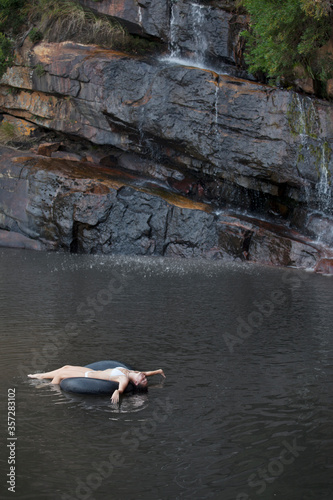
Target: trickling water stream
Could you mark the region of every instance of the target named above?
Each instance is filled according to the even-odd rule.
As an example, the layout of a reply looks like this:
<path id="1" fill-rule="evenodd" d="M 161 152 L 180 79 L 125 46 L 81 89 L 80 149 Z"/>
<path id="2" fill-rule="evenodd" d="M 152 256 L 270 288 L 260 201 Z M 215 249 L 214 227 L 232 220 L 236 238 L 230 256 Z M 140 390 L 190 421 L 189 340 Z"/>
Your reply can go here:
<path id="1" fill-rule="evenodd" d="M 301 140 L 299 160 L 301 158 L 316 168 L 316 180 L 313 192 L 306 185 L 306 197 L 309 205 L 315 203 L 317 209 L 326 214 L 330 214 L 331 210 L 332 190 L 329 167 L 332 152 L 328 143 L 325 139 L 318 137 L 319 133 L 319 118 L 312 99 L 301 97 L 297 94 L 295 95 L 297 112 L 295 118 L 295 130 L 299 135 Z M 314 196 L 315 200 L 310 199 Z"/>
<path id="2" fill-rule="evenodd" d="M 325 213 L 331 213 L 332 190 L 331 181 L 329 173 L 329 161 L 327 148 L 326 143 L 321 147 L 321 157 L 319 165 L 319 173 L 320 177 L 316 187 L 317 189 L 319 204 L 320 209 Z"/>
<path id="3" fill-rule="evenodd" d="M 142 25 L 142 8 L 138 3 L 138 10 L 139 20 L 139 24 Z"/>
<path id="4" fill-rule="evenodd" d="M 218 82 L 214 85 L 216 85 L 215 90 L 215 120 L 216 130 L 218 126 L 218 102 L 219 90 L 219 86 Z"/>

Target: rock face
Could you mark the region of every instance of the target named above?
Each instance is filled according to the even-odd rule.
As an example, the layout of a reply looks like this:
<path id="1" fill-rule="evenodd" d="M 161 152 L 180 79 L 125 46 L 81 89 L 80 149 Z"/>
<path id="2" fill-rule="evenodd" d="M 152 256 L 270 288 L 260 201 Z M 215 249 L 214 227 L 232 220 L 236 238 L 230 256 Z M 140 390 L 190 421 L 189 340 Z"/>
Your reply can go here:
<path id="1" fill-rule="evenodd" d="M 332 108 L 328 103 L 301 97 L 296 94 L 197 68 L 131 58 L 116 52 L 66 42 L 61 44 L 39 44 L 28 54 L 32 67 L 43 67 L 43 76 L 38 76 L 35 70 L 28 74 L 26 67 L 16 66 L 3 78 L 3 82 L 19 90 L 10 94 L 6 85 L 1 87 L 0 102 L 2 110 L 27 119 L 44 127 L 76 135 L 99 145 L 109 145 L 185 169 L 221 183 L 220 188 L 230 190 L 230 185 L 270 195 L 285 200 L 305 201 L 315 206 L 319 203 L 317 194 L 324 177 L 332 174 L 331 150 L 333 133 Z"/>
<path id="2" fill-rule="evenodd" d="M 73 161 L 25 153 L 17 157 L 17 151 L 2 147 L 0 174 L 1 180 L 0 215 L 0 245 L 5 246 L 16 246 L 24 248 L 107 254 L 111 253 L 247 260 L 257 262 L 310 267 L 327 251 L 298 234 L 286 231 L 283 227 L 275 228 L 261 221 L 225 213 L 216 213 L 207 204 L 191 201 L 183 196 L 171 193 L 165 188 L 139 176 L 82 161 Z"/>
<path id="3" fill-rule="evenodd" d="M 25 152 L 29 160 L 7 160 L 9 153 L 2 157 L 1 164 L 13 172 L 22 167 L 27 176 L 24 194 L 18 181 L 14 191 L 20 199 L 25 199 L 20 217 L 11 216 L 10 197 L 2 188 L 0 229 L 20 233 L 47 248 L 63 248 L 71 251 L 136 253 L 166 255 L 231 257 L 281 265 L 313 266 L 320 257 L 330 256 L 332 244 L 332 195 L 330 181 L 333 170 L 332 156 L 333 134 L 332 106 L 328 103 L 198 66 L 210 63 L 217 69 L 222 67 L 235 75 L 237 67 L 237 35 L 243 19 L 225 6 L 225 11 L 215 1 L 202 3 L 133 1 L 113 2 L 82 0 L 83 4 L 129 23 L 133 32 L 137 29 L 147 36 L 159 38 L 169 42 L 172 57 L 134 57 L 110 50 L 70 42 L 26 44 L 17 53 L 16 65 L 4 75 L 0 89 L 0 105 L 2 113 L 27 121 L 41 130 L 59 132 L 72 140 L 73 150 L 58 151 L 59 145 L 44 147 L 48 158 Z M 74 139 L 90 146 L 84 155 L 75 156 Z M 41 182 L 46 195 L 32 201 L 36 189 L 31 187 Z M 180 207 L 172 200 L 178 195 L 190 205 Z M 59 203 L 59 185 L 70 193 Z M 206 40 L 197 36 L 197 32 L 208 33 Z M 114 184 L 122 170 L 121 186 Z M 186 63 L 179 64 L 178 57 L 189 58 Z M 7 179 L 4 171 L 1 184 Z M 81 189 L 72 189 L 76 182 Z"/>
<path id="4" fill-rule="evenodd" d="M 109 15 L 123 24 L 128 29 L 130 33 L 139 34 L 161 39 L 168 42 L 169 33 L 170 13 L 170 0 L 164 0 L 156 2 L 150 0 L 140 0 L 140 3 L 136 0 L 116 0 L 97 2 L 93 0 L 80 0 L 81 5 L 89 8 L 101 14 Z"/>

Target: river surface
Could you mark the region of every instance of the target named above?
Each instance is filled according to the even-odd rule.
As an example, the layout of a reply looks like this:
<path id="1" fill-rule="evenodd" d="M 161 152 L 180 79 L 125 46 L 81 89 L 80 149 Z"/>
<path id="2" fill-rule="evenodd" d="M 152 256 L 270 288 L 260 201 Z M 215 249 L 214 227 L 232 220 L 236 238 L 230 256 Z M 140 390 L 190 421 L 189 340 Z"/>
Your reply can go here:
<path id="1" fill-rule="evenodd" d="M 1 499 L 64 500 L 165 500 L 169 499 L 266 500 L 332 500 L 333 496 L 333 339 L 333 282 L 331 278 L 295 270 L 280 270 L 266 267 L 212 262 L 100 256 L 87 256 L 0 249 L 1 391 Z M 62 392 L 59 387 L 26 378 L 28 373 L 54 369 L 66 364 L 83 365 L 105 359 L 122 361 L 142 370 L 164 368 L 166 381 L 159 375 L 150 380 L 149 393 L 123 396 L 119 407 L 112 406 L 108 397 L 80 396 Z M 15 436 L 9 436 L 7 426 L 7 397 L 15 390 Z M 16 493 L 8 491 L 11 458 L 16 461 L 11 473 Z"/>

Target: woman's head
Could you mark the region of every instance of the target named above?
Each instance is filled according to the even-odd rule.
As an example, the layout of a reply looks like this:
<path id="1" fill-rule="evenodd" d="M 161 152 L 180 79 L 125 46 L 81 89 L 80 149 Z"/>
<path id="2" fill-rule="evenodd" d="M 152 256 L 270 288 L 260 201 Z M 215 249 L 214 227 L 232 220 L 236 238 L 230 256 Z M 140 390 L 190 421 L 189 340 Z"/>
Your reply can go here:
<path id="1" fill-rule="evenodd" d="M 137 389 L 146 389 L 148 384 L 147 378 L 146 377 L 144 373 L 140 372 L 135 372 L 133 375 L 133 376 L 132 380 Z"/>

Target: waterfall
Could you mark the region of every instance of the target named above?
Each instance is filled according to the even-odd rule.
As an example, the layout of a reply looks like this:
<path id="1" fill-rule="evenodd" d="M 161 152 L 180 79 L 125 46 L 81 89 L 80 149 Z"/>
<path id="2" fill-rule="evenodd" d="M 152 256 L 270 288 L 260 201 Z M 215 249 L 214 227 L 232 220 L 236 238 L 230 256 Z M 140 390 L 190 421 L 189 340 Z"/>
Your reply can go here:
<path id="1" fill-rule="evenodd" d="M 191 3 L 190 16 L 192 20 L 193 34 L 193 49 L 194 53 L 193 58 L 194 62 L 199 66 L 204 66 L 208 47 L 208 44 L 204 27 L 205 15 L 207 16 L 209 13 L 209 7 L 205 7 L 199 4 Z"/>
<path id="2" fill-rule="evenodd" d="M 332 212 L 331 202 L 332 200 L 332 190 L 329 166 L 332 152 L 328 142 L 323 138 L 319 138 L 320 127 L 318 114 L 312 99 L 308 98 L 302 98 L 297 94 L 293 97 L 291 113 L 292 117 L 291 127 L 292 133 L 300 137 L 300 157 L 310 165 L 317 170 L 318 178 L 313 193 L 307 185 L 305 188 L 305 194 L 309 205 L 311 205 L 311 198 L 315 194 L 315 204 L 318 209 L 326 214 Z"/>
<path id="3" fill-rule="evenodd" d="M 181 4 L 174 0 L 172 0 L 170 6 L 169 56 L 161 58 L 162 60 L 170 63 L 196 67 L 221 73 L 219 69 L 207 64 L 207 58 L 209 46 L 206 32 L 207 18 L 209 21 L 211 14 L 211 7 L 194 3 L 188 3 Z M 184 37 L 184 33 L 188 34 L 188 38 Z"/>
<path id="4" fill-rule="evenodd" d="M 319 207 L 323 212 L 328 213 L 332 211 L 331 203 L 332 199 L 332 195 L 330 179 L 329 170 L 329 161 L 327 143 L 325 143 L 321 149 L 321 154 L 320 169 L 319 173 L 320 177 L 316 187 L 317 191 L 317 195 L 319 204 Z"/>
<path id="5" fill-rule="evenodd" d="M 169 45 L 170 57 L 171 59 L 178 58 L 180 55 L 180 51 L 179 47 L 177 43 L 176 29 L 177 25 L 176 23 L 175 8 L 174 3 L 175 2 L 171 1 L 170 23 L 170 28 Z"/>
<path id="6" fill-rule="evenodd" d="M 306 115 L 304 107 L 303 100 L 302 101 L 297 93 L 296 97 L 298 114 L 298 119 L 299 135 L 301 136 L 302 144 L 306 142 L 306 136 L 307 138 L 306 129 L 306 121 L 305 117 Z"/>

